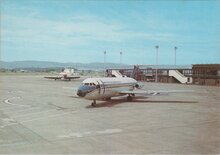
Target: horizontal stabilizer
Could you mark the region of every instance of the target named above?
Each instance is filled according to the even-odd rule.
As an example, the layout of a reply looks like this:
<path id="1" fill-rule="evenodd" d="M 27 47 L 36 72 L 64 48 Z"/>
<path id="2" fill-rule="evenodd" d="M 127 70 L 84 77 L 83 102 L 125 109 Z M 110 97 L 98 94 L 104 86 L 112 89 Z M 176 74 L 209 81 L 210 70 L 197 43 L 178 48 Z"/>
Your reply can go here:
<path id="1" fill-rule="evenodd" d="M 61 77 L 45 77 L 43 78 L 52 79 L 61 79 Z"/>
<path id="2" fill-rule="evenodd" d="M 133 94 L 144 95 L 148 96 L 147 95 L 155 96 L 153 95 L 165 95 L 171 93 L 186 93 L 193 92 L 193 90 L 178 90 L 164 91 L 163 90 L 159 91 L 154 91 L 144 90 L 136 89 L 138 90 L 128 91 L 121 91 L 120 94 Z"/>

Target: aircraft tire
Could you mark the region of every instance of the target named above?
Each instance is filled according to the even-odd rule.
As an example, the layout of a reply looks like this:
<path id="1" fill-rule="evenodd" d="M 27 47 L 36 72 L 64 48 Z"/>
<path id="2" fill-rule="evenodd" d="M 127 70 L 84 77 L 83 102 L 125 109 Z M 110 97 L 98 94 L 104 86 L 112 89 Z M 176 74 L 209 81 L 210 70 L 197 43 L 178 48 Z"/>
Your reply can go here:
<path id="1" fill-rule="evenodd" d="M 95 107 L 96 105 L 96 101 L 94 100 L 91 104 L 92 107 Z"/>
<path id="2" fill-rule="evenodd" d="M 128 96 L 127 99 L 127 101 L 131 102 L 133 98 L 130 96 Z"/>
<path id="3" fill-rule="evenodd" d="M 104 100 L 108 100 L 107 101 L 111 100 L 111 97 L 109 97 Z"/>

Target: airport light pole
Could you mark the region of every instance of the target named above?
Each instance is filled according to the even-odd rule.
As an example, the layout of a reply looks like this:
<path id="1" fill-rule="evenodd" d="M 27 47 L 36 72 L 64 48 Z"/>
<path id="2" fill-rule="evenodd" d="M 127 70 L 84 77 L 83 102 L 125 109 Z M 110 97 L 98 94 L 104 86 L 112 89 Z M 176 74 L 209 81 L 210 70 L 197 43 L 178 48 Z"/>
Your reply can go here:
<path id="1" fill-rule="evenodd" d="M 175 58 L 174 63 L 176 67 L 176 52 L 178 48 L 175 46 L 174 49 L 175 52 L 174 53 Z"/>
<path id="2" fill-rule="evenodd" d="M 106 62 L 106 53 L 108 52 L 104 51 L 104 65 Z"/>
<path id="3" fill-rule="evenodd" d="M 124 53 L 120 52 L 120 66 L 122 63 L 122 54 Z"/>
<path id="4" fill-rule="evenodd" d="M 108 52 L 104 51 L 104 66 L 103 64 L 104 68 L 104 77 L 105 75 L 105 71 L 106 59 L 106 53 Z"/>
<path id="5" fill-rule="evenodd" d="M 156 78 L 155 76 L 155 82 L 159 81 L 158 80 L 157 70 L 158 68 L 158 53 L 159 45 L 157 45 L 155 46 L 156 50 L 156 76 L 155 74 Z"/>

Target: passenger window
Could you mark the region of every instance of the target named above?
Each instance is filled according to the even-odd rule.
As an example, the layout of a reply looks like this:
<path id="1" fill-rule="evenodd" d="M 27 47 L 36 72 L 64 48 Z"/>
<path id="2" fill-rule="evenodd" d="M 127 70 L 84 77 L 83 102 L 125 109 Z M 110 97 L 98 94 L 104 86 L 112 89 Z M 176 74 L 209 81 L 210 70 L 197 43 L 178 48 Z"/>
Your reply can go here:
<path id="1" fill-rule="evenodd" d="M 96 88 L 100 88 L 100 85 L 97 85 Z"/>

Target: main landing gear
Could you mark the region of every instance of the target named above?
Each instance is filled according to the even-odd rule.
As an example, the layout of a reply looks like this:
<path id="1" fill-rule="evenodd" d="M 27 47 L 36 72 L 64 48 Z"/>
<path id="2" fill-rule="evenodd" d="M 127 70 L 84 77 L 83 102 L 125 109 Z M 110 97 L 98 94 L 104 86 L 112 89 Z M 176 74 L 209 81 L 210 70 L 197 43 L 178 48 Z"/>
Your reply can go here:
<path id="1" fill-rule="evenodd" d="M 91 104 L 92 107 L 95 107 L 96 103 L 96 100 L 93 100 L 93 102 Z"/>
<path id="2" fill-rule="evenodd" d="M 127 101 L 131 102 L 133 100 L 133 96 L 135 96 L 135 94 L 129 94 L 129 96 L 127 96 Z"/>
<path id="3" fill-rule="evenodd" d="M 103 99 L 107 101 L 111 100 L 111 97 L 109 97 L 107 98 Z"/>

